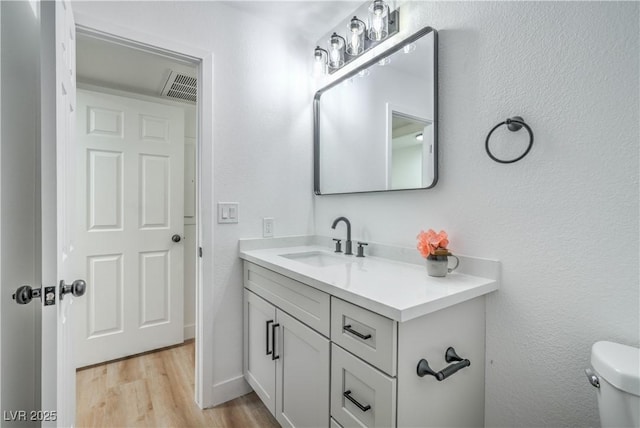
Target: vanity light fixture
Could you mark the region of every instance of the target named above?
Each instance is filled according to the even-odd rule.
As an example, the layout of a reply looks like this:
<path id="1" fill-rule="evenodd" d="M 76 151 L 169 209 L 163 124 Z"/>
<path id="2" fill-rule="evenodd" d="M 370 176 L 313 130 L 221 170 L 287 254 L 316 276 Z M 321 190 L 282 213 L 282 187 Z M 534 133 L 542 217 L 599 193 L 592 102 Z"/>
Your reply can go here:
<path id="1" fill-rule="evenodd" d="M 424 135 L 423 137 L 423 133 L 418 133 L 420 134 L 416 134 L 415 139 L 418 141 L 423 141 Z"/>
<path id="2" fill-rule="evenodd" d="M 369 7 L 369 26 L 355 16 L 348 21 L 346 37 L 339 36 L 335 31 L 329 39 L 327 51 L 317 46 L 314 51 L 315 62 L 314 67 L 314 74 L 321 75 L 335 72 L 359 56 L 366 52 L 391 36 L 397 34 L 399 30 L 399 10 L 390 11 L 389 5 L 383 0 L 374 0 Z"/>
<path id="3" fill-rule="evenodd" d="M 369 31 L 368 35 L 370 40 L 376 41 L 380 41 L 386 38 L 389 33 L 389 16 L 390 14 L 389 7 L 384 0 L 374 0 L 369 9 Z"/>
<path id="4" fill-rule="evenodd" d="M 348 32 L 347 30 L 348 39 L 346 51 L 349 55 L 354 56 L 359 55 L 364 52 L 365 36 L 366 27 L 365 23 L 361 20 L 354 16 L 351 20 L 348 26 Z"/>
<path id="5" fill-rule="evenodd" d="M 314 75 L 318 76 L 323 75 L 327 73 L 328 52 L 324 49 L 320 48 L 320 46 L 317 46 L 314 51 Z"/>
<path id="6" fill-rule="evenodd" d="M 345 39 L 341 36 L 334 32 L 329 40 L 329 68 L 335 70 L 341 68 L 345 64 L 345 60 L 344 56 L 345 52 Z"/>

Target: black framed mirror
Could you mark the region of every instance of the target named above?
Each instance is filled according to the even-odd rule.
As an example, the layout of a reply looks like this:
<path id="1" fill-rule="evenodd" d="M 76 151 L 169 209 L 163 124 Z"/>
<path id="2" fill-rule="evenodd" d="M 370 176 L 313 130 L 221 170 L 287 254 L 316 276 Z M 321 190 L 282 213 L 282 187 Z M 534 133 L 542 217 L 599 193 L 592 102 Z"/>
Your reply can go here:
<path id="1" fill-rule="evenodd" d="M 314 99 L 314 191 L 318 195 L 422 189 L 427 189 L 436 185 L 438 177 L 437 31 L 430 27 L 425 27 L 336 81 L 316 92 Z"/>

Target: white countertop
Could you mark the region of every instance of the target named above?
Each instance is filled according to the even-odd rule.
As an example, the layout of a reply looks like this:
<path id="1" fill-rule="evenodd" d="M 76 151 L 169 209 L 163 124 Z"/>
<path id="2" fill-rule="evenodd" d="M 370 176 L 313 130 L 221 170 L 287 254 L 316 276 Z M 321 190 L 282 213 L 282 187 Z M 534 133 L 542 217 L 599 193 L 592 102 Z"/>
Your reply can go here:
<path id="1" fill-rule="evenodd" d="M 400 322 L 407 321 L 494 291 L 498 289 L 498 280 L 454 272 L 443 278 L 429 277 L 425 266 L 369 256 L 362 258 L 333 253 L 325 247 L 313 245 L 288 247 L 240 250 L 240 257 L 248 261 L 306 284 L 344 300 L 363 307 Z M 281 256 L 286 254 L 303 253 L 317 250 L 333 257 L 343 257 L 348 263 L 319 267 L 314 266 Z"/>

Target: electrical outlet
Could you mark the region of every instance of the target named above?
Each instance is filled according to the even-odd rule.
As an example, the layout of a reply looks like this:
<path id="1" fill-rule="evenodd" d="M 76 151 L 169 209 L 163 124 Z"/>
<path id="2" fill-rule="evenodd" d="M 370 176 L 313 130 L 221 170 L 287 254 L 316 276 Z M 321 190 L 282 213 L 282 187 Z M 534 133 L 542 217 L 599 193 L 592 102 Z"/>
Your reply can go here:
<path id="1" fill-rule="evenodd" d="M 268 237 L 273 237 L 274 235 L 274 218 L 266 217 L 264 218 L 263 219 L 263 237 L 267 238 Z"/>

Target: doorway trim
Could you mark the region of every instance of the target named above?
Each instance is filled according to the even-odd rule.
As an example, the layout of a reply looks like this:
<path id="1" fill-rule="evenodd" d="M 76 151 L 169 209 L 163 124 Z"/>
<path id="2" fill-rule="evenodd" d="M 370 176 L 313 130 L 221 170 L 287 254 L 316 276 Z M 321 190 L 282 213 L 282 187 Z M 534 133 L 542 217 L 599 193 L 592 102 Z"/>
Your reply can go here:
<path id="1" fill-rule="evenodd" d="M 196 286 L 196 313 L 195 340 L 196 344 L 195 365 L 195 402 L 201 408 L 214 406 L 213 381 L 213 346 L 214 322 L 213 311 L 205 309 L 213 307 L 214 295 L 213 254 L 214 232 L 213 221 L 215 216 L 213 176 L 213 90 L 213 53 L 209 51 L 155 35 L 141 32 L 96 19 L 84 14 L 75 13 L 77 32 L 97 36 L 103 39 L 173 58 L 198 64 L 198 69 L 196 165 L 197 189 L 196 226 L 197 246 L 203 249 L 201 257 L 197 257 Z"/>

